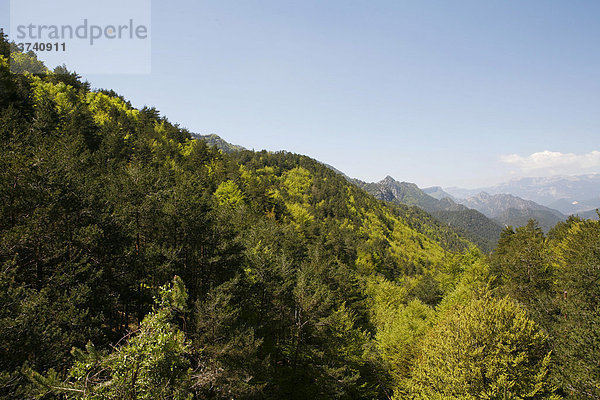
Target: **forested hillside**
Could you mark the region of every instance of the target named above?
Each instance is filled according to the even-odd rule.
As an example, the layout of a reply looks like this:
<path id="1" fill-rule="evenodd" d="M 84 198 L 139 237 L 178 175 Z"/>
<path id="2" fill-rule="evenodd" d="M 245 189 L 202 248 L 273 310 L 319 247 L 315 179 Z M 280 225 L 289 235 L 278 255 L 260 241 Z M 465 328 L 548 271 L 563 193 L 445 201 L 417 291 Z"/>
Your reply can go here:
<path id="1" fill-rule="evenodd" d="M 44 70 L 32 54 L 11 53 L 5 38 L 0 39 L 0 398 L 91 399 L 488 399 L 595 398 L 600 396 L 598 355 L 598 271 L 600 223 L 571 219 L 546 236 L 532 223 L 524 228 L 504 230 L 499 246 L 489 259 L 449 228 L 418 209 L 379 201 L 324 165 L 308 157 L 287 153 L 240 151 L 229 154 L 210 147 L 151 108 L 137 109 L 111 90 L 95 90 L 64 67 L 42 74 L 10 74 L 9 56 L 19 71 Z"/>
<path id="2" fill-rule="evenodd" d="M 209 146 L 214 147 L 226 153 L 232 153 L 236 151 L 244 150 L 246 149 L 241 146 L 231 144 L 224 140 L 216 134 L 202 135 L 196 134 L 192 134 L 192 138 L 200 139 L 206 142 Z"/>

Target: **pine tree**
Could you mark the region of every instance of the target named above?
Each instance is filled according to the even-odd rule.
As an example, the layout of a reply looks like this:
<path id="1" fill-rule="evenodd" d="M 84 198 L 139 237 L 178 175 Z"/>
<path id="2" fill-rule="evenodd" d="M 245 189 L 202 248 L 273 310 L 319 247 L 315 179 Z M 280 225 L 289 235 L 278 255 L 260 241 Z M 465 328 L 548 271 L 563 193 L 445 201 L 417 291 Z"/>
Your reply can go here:
<path id="1" fill-rule="evenodd" d="M 600 222 L 588 220 L 573 223 L 561 241 L 557 243 L 560 265 L 558 273 L 558 286 L 561 293 L 560 300 L 561 315 L 552 331 L 556 337 L 556 353 L 559 363 L 557 370 L 562 387 L 569 396 L 576 399 L 600 399 L 600 248 Z"/>
<path id="2" fill-rule="evenodd" d="M 76 360 L 69 372 L 69 380 L 65 383 L 60 381 L 53 370 L 44 376 L 33 371 L 29 371 L 31 378 L 40 389 L 41 395 L 48 392 L 62 394 L 68 398 L 79 399 L 121 399 L 126 400 L 149 399 L 191 399 L 192 395 L 190 378 L 191 370 L 189 361 L 190 345 L 185 336 L 175 322 L 186 310 L 187 296 L 184 284 L 179 277 L 175 277 L 172 284 L 161 288 L 154 310 L 144 318 L 138 330 L 123 337 L 111 353 L 98 351 L 90 341 L 86 347 L 86 352 L 75 348 L 72 353 Z"/>
<path id="3" fill-rule="evenodd" d="M 508 295 L 525 305 L 535 320 L 547 328 L 555 312 L 553 301 L 555 291 L 553 284 L 555 273 L 546 239 L 541 229 L 534 220 L 530 220 L 528 224 L 515 230 L 509 227 L 503 231 L 499 242 L 491 257 L 490 264 L 490 271 L 496 278 L 496 285 L 501 295 Z"/>

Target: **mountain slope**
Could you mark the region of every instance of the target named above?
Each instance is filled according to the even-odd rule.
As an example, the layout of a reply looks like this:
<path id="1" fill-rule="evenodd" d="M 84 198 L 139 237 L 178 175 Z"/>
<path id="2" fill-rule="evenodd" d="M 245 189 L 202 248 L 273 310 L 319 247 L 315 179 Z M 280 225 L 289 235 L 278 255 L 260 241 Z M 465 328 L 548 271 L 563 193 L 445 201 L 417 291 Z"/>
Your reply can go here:
<path id="1" fill-rule="evenodd" d="M 193 138 L 204 140 L 209 146 L 214 147 L 228 154 L 238 151 L 245 150 L 245 148 L 241 146 L 232 144 L 226 141 L 219 136 L 215 134 L 204 135 L 196 134 L 192 134 Z"/>
<path id="2" fill-rule="evenodd" d="M 454 201 L 456 202 L 456 198 L 442 189 L 440 186 L 435 186 L 431 187 L 422 189 L 424 193 L 425 193 L 439 200 L 441 200 L 445 198 L 449 198 Z"/>
<path id="3" fill-rule="evenodd" d="M 419 207 L 429 213 L 437 219 L 447 224 L 484 250 L 489 251 L 494 247 L 500 236 L 501 226 L 477 211 L 456 203 L 451 198 L 443 198 L 439 200 L 427 194 L 412 183 L 398 182 L 389 176 L 377 183 L 367 183 L 360 181 L 355 181 L 359 186 L 376 197 L 385 201 Z"/>
<path id="4" fill-rule="evenodd" d="M 576 214 L 585 219 L 592 219 L 596 220 L 600 219 L 600 217 L 598 213 L 598 209 L 594 209 L 596 210 L 593 210 L 582 212 Z"/>
<path id="5" fill-rule="evenodd" d="M 395 202 L 411 206 L 417 206 L 429 212 L 440 210 L 439 201 L 423 192 L 415 183 L 399 182 L 388 176 L 381 181 L 376 183 L 368 183 L 357 181 L 359 185 L 368 192 L 380 199 L 391 202 Z"/>
<path id="6" fill-rule="evenodd" d="M 576 197 L 564 198 L 560 199 L 548 204 L 549 207 L 560 211 L 567 215 L 574 214 L 581 214 L 587 212 L 593 212 L 595 209 L 600 208 L 600 199 L 599 197 L 587 199 L 582 199 L 580 195 Z"/>
<path id="7" fill-rule="evenodd" d="M 467 207 L 475 209 L 492 219 L 503 225 L 518 226 L 522 226 L 526 225 L 528 220 L 532 218 L 537 220 L 541 227 L 546 231 L 552 228 L 557 223 L 566 219 L 566 216 L 557 211 L 541 205 L 529 200 L 525 200 L 516 196 L 505 194 L 498 194 L 492 195 L 482 192 L 475 196 L 458 201 Z"/>

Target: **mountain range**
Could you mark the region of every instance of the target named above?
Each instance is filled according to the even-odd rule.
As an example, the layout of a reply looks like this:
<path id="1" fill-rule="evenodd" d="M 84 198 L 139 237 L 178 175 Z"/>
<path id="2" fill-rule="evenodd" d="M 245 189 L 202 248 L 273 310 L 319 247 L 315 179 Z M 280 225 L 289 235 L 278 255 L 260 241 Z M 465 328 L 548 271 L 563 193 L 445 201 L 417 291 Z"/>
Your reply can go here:
<path id="1" fill-rule="evenodd" d="M 426 193 L 413 183 L 397 181 L 388 175 L 383 181 L 375 183 L 368 183 L 357 180 L 353 180 L 357 185 L 377 198 L 394 203 L 417 207 L 424 210 L 440 221 L 445 223 L 484 250 L 491 251 L 499 239 L 502 228 L 500 224 L 490 219 L 480 212 L 457 203 L 449 197 L 438 199 Z"/>
<path id="2" fill-rule="evenodd" d="M 526 224 L 529 219 L 536 219 L 544 231 L 548 231 L 559 222 L 566 219 L 566 216 L 559 211 L 540 205 L 533 201 L 520 198 L 511 194 L 497 194 L 491 195 L 485 192 L 481 192 L 475 196 L 458 200 L 459 204 L 478 210 L 488 217 L 505 226 L 522 226 Z"/>
<path id="3" fill-rule="evenodd" d="M 489 218 L 504 226 L 521 226 L 526 224 L 529 219 L 536 219 L 542 228 L 547 231 L 559 222 L 566 219 L 566 215 L 557 210 L 541 205 L 533 201 L 524 199 L 511 194 L 497 194 L 491 195 L 486 192 L 480 192 L 473 196 L 461 199 L 450 194 L 438 186 L 423 189 L 424 192 L 438 199 L 450 199 L 457 203 L 472 209 L 478 210 Z"/>
<path id="4" fill-rule="evenodd" d="M 461 198 L 469 198 L 483 192 L 493 195 L 498 194 L 509 194 L 533 201 L 541 205 L 557 210 L 566 215 L 574 214 L 587 215 L 582 213 L 600 208 L 600 174 L 587 174 L 575 176 L 559 176 L 539 178 L 524 178 L 512 180 L 497 185 L 473 189 L 466 189 L 455 187 L 445 188 L 445 192 L 454 197 Z"/>

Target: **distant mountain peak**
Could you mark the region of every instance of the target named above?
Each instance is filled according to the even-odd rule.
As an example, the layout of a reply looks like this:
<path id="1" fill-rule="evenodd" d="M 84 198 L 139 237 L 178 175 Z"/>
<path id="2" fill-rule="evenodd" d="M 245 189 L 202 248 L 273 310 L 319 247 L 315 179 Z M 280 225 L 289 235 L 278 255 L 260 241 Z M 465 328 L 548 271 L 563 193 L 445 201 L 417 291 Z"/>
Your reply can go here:
<path id="1" fill-rule="evenodd" d="M 397 181 L 392 177 L 388 175 L 378 183 L 383 184 L 387 184 L 385 185 L 400 183 Z"/>

